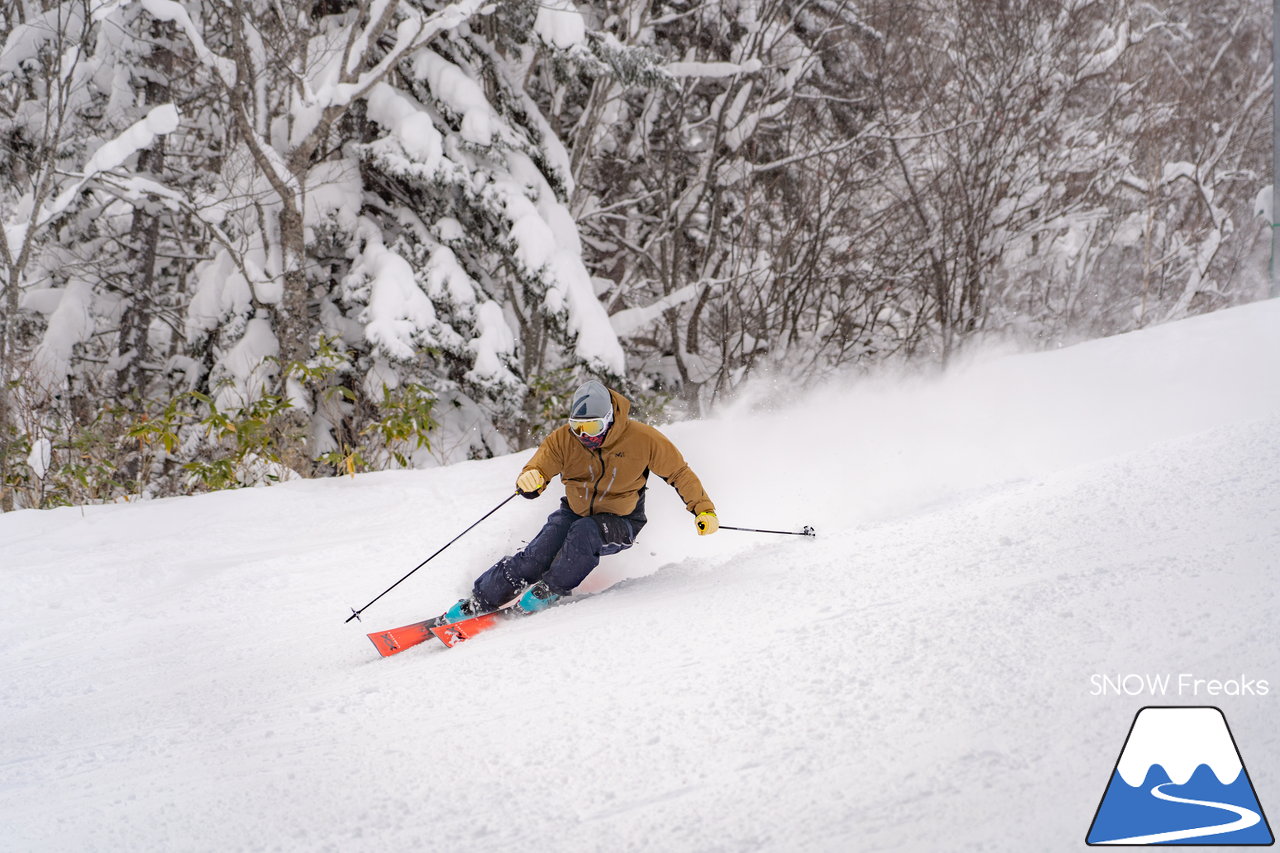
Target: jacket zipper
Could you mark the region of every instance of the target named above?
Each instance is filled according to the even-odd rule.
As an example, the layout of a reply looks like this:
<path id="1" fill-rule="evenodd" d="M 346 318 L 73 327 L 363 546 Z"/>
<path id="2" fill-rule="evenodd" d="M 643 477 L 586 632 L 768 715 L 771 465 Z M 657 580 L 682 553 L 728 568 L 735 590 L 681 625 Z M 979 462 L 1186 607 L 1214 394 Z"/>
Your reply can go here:
<path id="1" fill-rule="evenodd" d="M 598 495 L 598 490 L 600 482 L 603 478 L 606 469 L 601 450 L 598 449 L 594 451 L 601 464 L 601 471 L 592 487 L 593 494 L 589 502 L 588 515 L 593 515 L 595 502 Z"/>

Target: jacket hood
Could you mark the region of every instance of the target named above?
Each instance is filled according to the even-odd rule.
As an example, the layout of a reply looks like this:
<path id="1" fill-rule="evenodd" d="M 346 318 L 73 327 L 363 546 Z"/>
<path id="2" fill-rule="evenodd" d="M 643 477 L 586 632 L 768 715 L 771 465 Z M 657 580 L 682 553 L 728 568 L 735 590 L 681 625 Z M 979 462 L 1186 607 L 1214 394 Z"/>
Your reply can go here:
<path id="1" fill-rule="evenodd" d="M 630 420 L 629 415 L 631 404 L 629 400 L 616 391 L 610 388 L 609 391 L 613 407 L 613 422 L 602 448 L 613 446 L 622 437 Z"/>

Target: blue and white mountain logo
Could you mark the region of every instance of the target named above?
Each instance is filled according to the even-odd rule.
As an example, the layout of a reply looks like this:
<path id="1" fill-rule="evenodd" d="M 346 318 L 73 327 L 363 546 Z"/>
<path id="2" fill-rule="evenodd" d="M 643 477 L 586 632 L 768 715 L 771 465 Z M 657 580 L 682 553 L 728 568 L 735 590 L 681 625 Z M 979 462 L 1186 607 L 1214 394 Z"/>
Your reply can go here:
<path id="1" fill-rule="evenodd" d="M 1224 715 L 1217 707 L 1144 707 L 1136 715 L 1086 839 L 1088 845 L 1142 845 L 1195 846 L 1206 845 L 1267 846 L 1275 841 Z"/>

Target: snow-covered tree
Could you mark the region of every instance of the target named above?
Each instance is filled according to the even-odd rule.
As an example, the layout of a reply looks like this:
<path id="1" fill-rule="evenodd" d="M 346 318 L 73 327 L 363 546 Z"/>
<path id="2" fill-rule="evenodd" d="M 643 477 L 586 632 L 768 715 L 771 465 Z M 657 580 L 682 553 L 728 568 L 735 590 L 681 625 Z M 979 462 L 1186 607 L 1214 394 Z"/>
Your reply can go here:
<path id="1" fill-rule="evenodd" d="M 522 88 L 524 78 L 549 55 L 581 48 L 586 26 L 571 5 L 508 4 L 486 24 L 435 42 L 404 61 L 398 75 L 366 98 L 366 113 L 375 133 L 354 148 L 377 199 L 364 216 L 388 245 L 373 244 L 372 252 L 391 251 L 412 261 L 425 299 L 417 309 L 442 381 L 468 398 L 484 402 L 500 421 L 512 425 L 506 436 L 524 442 L 538 401 L 523 398 L 528 383 L 564 368 L 580 367 L 594 374 L 621 379 L 625 372 L 624 356 L 585 268 L 577 226 L 566 205 L 573 186 L 567 153 L 539 109 Z M 377 281 L 367 274 L 349 279 L 339 301 L 343 310 L 373 317 L 385 309 L 375 301 Z M 382 374 L 409 355 L 406 343 L 381 331 L 372 355 Z"/>
<path id="2" fill-rule="evenodd" d="M 589 257 L 615 325 L 636 355 L 637 383 L 682 396 L 686 410 L 695 412 L 718 392 L 727 391 L 751 369 L 801 357 L 799 341 L 833 318 L 818 295 L 819 281 L 850 242 L 842 237 L 849 223 L 829 182 L 835 157 L 848 152 L 866 113 L 850 95 L 860 75 L 859 41 L 875 36 L 861 24 L 855 3 L 846 2 L 676 2 L 655 6 L 635 0 L 620 0 L 593 7 L 600 34 L 592 59 L 540 79 L 540 94 L 562 136 L 572 140 L 576 188 L 573 208 L 587 239 Z M 790 295 L 790 316 L 777 297 Z"/>
<path id="3" fill-rule="evenodd" d="M 946 360 L 968 341 L 999 335 L 1044 345 L 1207 310 L 1262 294 L 1266 223 L 1254 211 L 1267 178 L 1269 59 L 1264 10 L 1249 0 L 1204 5 L 1193 0 L 890 4 L 861 0 L 324 0 L 15 0 L 0 9 L 0 426 L 0 507 L 108 499 L 375 467 L 433 464 L 527 447 L 561 413 L 563 392 L 586 374 L 604 377 L 650 405 L 673 399 L 671 413 L 696 413 L 752 376 L 774 374 L 794 385 L 887 358 Z"/>
<path id="4" fill-rule="evenodd" d="M 1115 174 L 1121 161 L 1111 129 L 1122 111 L 1110 83 L 1115 65 L 1142 35 L 1120 4 L 1034 3 L 1022 8 L 967 2 L 945 10 L 899 10 L 885 16 L 883 49 L 876 52 L 875 88 L 887 168 L 882 173 L 885 216 L 904 255 L 898 256 L 926 315 L 922 344 L 945 362 L 965 338 L 1021 320 L 1043 294 L 1045 279 L 1035 269 L 1060 235 L 1103 214 L 1096 186 Z"/>
<path id="5" fill-rule="evenodd" d="M 1136 257 L 1139 274 L 1125 276 L 1133 283 L 1127 295 L 1128 316 L 1112 317 L 1093 331 L 1104 333 L 1220 307 L 1265 295 L 1267 232 L 1253 202 L 1268 180 L 1271 128 L 1268 106 L 1272 89 L 1267 9 L 1247 1 L 1215 4 L 1174 3 L 1160 11 L 1160 26 L 1125 70 L 1124 82 L 1139 91 L 1147 119 L 1127 147 L 1126 169 L 1116 188 L 1112 216 L 1118 240 L 1128 251 L 1118 264 Z"/>
<path id="6" fill-rule="evenodd" d="M 139 206 L 146 202 L 147 192 L 120 184 L 124 174 L 179 125 L 180 113 L 172 103 L 138 97 L 138 82 L 131 72 L 138 57 L 147 52 L 135 29 L 103 27 L 104 7 L 86 0 L 72 0 L 46 7 L 35 4 L 10 6 L 10 29 L 0 53 L 0 133 L 6 153 L 0 190 L 0 267 L 4 290 L 0 343 L 0 473 L 5 509 L 13 506 L 13 487 L 25 480 L 15 467 L 16 456 L 29 449 L 27 470 L 40 477 L 51 463 L 49 429 L 58 421 L 68 426 L 87 417 L 71 408 L 95 409 L 102 390 L 84 384 L 78 361 L 115 354 L 86 351 L 95 335 L 116 330 L 120 317 L 136 310 L 139 301 L 130 287 L 118 287 L 111 262 L 103 263 L 138 222 Z M 153 242 L 140 263 L 154 262 Z"/>
<path id="7" fill-rule="evenodd" d="M 892 168 L 880 173 L 891 204 L 883 212 L 894 233 L 885 254 L 899 259 L 916 283 L 923 316 L 921 344 L 944 360 L 969 337 L 997 334 L 1044 342 L 1129 329 L 1151 317 L 1178 316 L 1196 300 L 1223 305 L 1222 289 L 1241 285 L 1235 260 L 1256 249 L 1259 228 L 1249 207 L 1265 162 L 1257 144 L 1266 127 L 1262 96 L 1270 82 L 1257 10 L 1247 3 L 1207 11 L 1196 4 L 1042 3 L 1013 8 L 983 3 L 895 11 L 879 23 L 887 34 L 875 78 Z M 899 254 L 910 246 L 918 250 L 914 257 Z"/>
<path id="8" fill-rule="evenodd" d="M 338 341 L 349 354 L 337 404 L 327 406 L 295 381 L 285 391 L 296 412 L 307 414 L 311 457 L 333 450 L 361 429 L 359 407 L 412 384 L 431 389 L 444 430 L 436 446 L 445 458 L 494 452 L 524 438 L 529 412 L 523 391 L 538 372 L 565 364 L 620 378 L 625 360 L 583 267 L 576 226 L 564 207 L 570 184 L 564 151 L 521 88 L 521 72 L 541 54 L 579 39 L 583 23 L 571 6 L 540 8 L 531 3 L 492 5 L 463 0 L 449 4 L 402 2 L 301 6 L 286 19 L 304 24 L 282 28 L 274 5 L 247 6 L 217 30 L 221 47 L 190 24 L 188 32 L 235 124 L 231 198 L 253 199 L 238 211 L 241 249 L 225 249 L 201 272 L 189 320 L 189 336 L 219 335 L 212 385 L 227 380 L 222 399 L 249 398 L 283 379 L 277 366 L 306 365 L 321 338 Z"/>

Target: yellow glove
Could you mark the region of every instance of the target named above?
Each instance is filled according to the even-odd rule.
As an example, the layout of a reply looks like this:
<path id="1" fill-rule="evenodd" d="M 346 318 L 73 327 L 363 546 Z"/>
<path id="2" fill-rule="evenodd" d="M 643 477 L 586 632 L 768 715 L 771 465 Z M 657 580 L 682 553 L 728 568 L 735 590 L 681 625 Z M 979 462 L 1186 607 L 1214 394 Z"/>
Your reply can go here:
<path id="1" fill-rule="evenodd" d="M 526 498 L 534 498 L 540 495 L 546 484 L 545 478 L 539 470 L 531 469 L 523 472 L 517 479 L 516 484 L 517 491 Z"/>
<path id="2" fill-rule="evenodd" d="M 717 531 L 719 527 L 718 519 L 714 512 L 704 511 L 696 516 L 696 523 L 698 530 L 698 535 L 708 535 Z"/>

